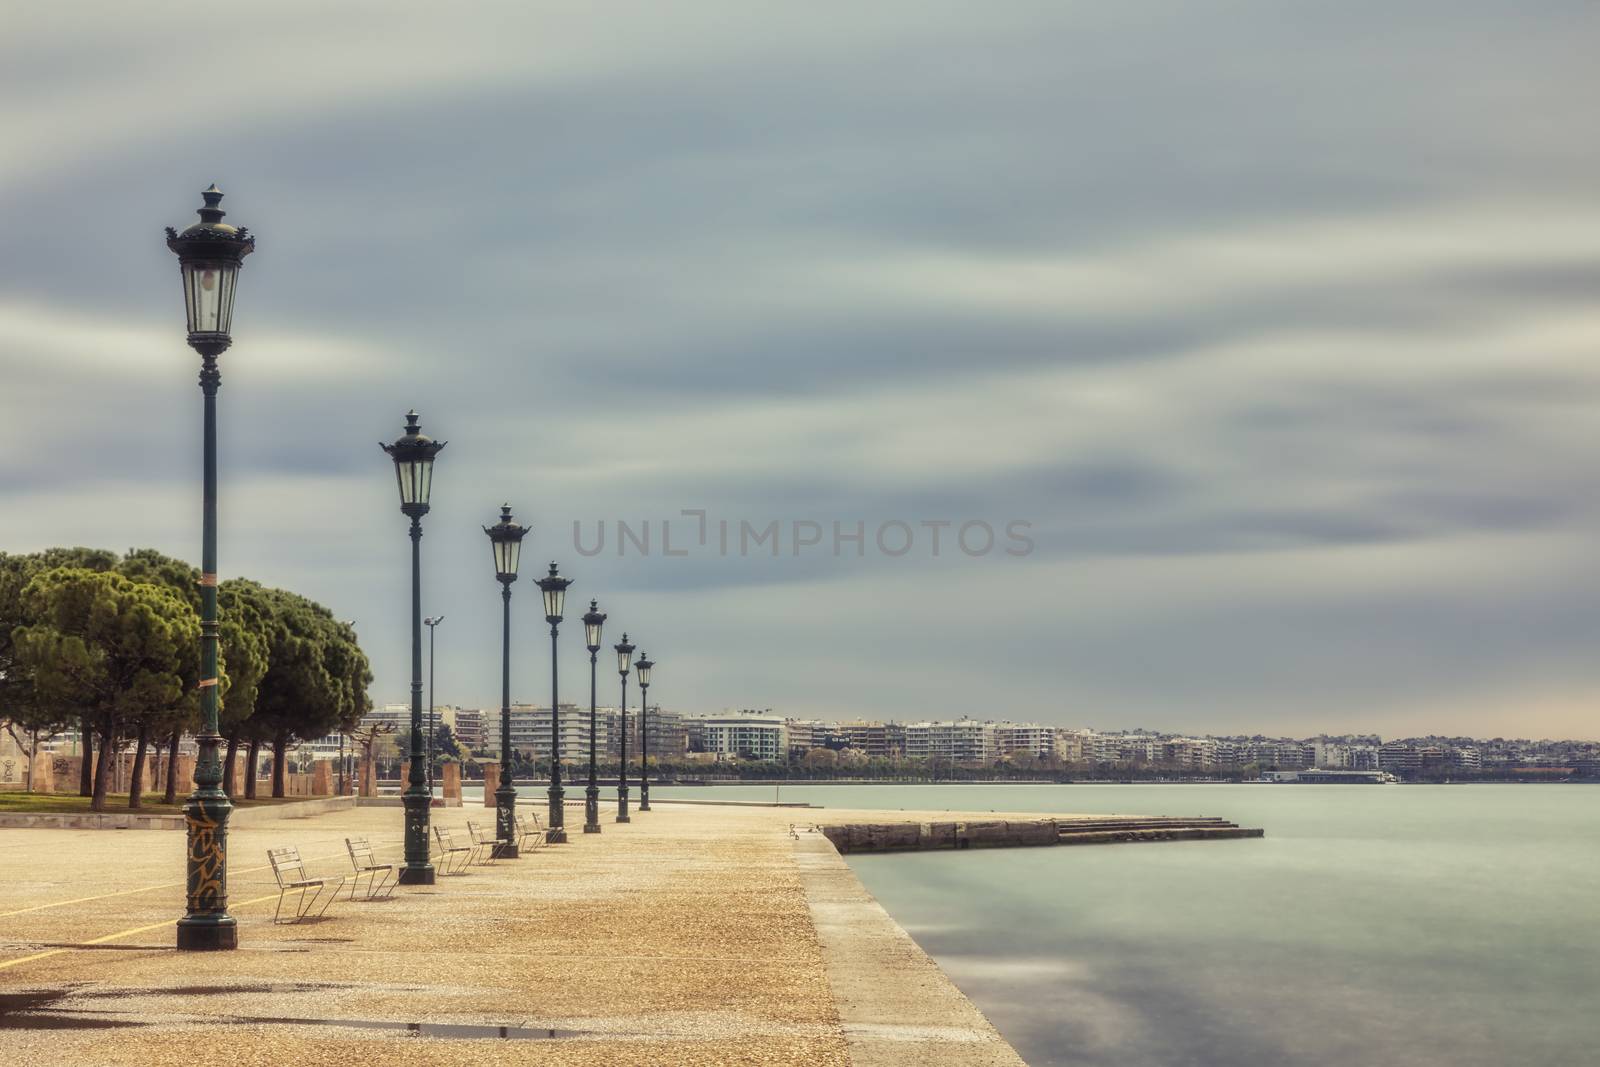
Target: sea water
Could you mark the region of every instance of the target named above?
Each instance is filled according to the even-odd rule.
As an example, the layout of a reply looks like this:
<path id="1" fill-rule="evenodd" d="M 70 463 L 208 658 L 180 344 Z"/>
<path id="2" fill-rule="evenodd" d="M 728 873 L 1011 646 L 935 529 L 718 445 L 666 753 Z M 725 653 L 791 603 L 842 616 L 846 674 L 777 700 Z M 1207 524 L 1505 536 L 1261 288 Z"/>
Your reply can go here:
<path id="1" fill-rule="evenodd" d="M 840 808 L 1219 816 L 1267 831 L 1263 839 L 849 856 L 865 886 L 1033 1065 L 1140 1065 L 1146 1067 L 1277 1064 L 1490 1067 L 1542 1064 L 1600 1064 L 1600 788 L 1580 785 L 1251 785 L 783 786 L 780 798 Z M 664 798 L 771 800 L 772 786 L 652 790 Z"/>

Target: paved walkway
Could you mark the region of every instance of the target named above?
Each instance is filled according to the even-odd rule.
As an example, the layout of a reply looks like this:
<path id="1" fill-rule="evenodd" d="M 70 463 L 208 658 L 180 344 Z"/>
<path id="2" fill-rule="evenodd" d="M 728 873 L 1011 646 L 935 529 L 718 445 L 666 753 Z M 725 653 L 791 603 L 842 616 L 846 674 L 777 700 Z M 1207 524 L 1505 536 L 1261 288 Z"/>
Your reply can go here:
<path id="1" fill-rule="evenodd" d="M 792 812 L 661 805 L 599 835 L 580 834 L 581 808 L 568 808 L 570 842 L 423 887 L 402 887 L 391 902 L 337 902 L 321 923 L 275 926 L 269 921 L 277 893 L 264 859 L 268 846 L 297 844 L 313 873 L 345 873 L 344 836 L 367 833 L 387 858 L 399 859 L 400 809 L 372 808 L 239 830 L 231 836 L 230 889 L 242 947 L 232 954 L 177 954 L 172 923 L 182 912 L 183 834 L 155 831 L 0 830 L 0 1007 L 14 1008 L 35 996 L 44 1015 L 0 1017 L 0 1062 L 11 1064 L 147 1065 L 448 1064 L 789 1064 L 820 1067 L 851 1062 L 788 827 Z M 561 1036 L 511 1040 L 415 1036 L 398 1029 L 313 1026 L 272 1020 L 329 1020 L 513 1027 Z M 465 834 L 465 820 L 491 821 L 492 812 L 472 808 L 435 811 L 436 820 Z"/>

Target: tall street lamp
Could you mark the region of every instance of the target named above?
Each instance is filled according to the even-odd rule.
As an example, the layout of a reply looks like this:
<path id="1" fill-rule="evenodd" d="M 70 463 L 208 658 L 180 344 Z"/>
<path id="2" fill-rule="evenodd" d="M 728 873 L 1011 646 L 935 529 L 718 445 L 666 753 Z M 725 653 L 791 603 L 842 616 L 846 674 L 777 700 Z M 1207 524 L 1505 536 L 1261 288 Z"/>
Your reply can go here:
<path id="1" fill-rule="evenodd" d="M 586 644 L 591 660 L 591 703 L 589 729 L 590 756 L 589 761 L 589 776 L 586 792 L 584 833 L 601 833 L 599 818 L 599 790 L 597 774 L 597 698 L 596 694 L 597 654 L 600 648 L 602 628 L 607 615 L 598 611 L 597 602 L 592 599 L 589 611 L 583 617 L 585 628 Z"/>
<path id="2" fill-rule="evenodd" d="M 546 838 L 548 843 L 565 843 L 567 839 L 564 823 L 564 791 L 561 784 L 560 757 L 560 724 L 557 652 L 558 630 L 563 614 L 565 592 L 572 582 L 558 574 L 557 564 L 551 561 L 548 574 L 537 581 L 543 595 L 547 621 L 551 628 L 552 652 L 551 669 L 552 681 L 551 722 L 551 773 L 549 790 L 549 814 Z"/>
<path id="3" fill-rule="evenodd" d="M 436 617 L 430 617 L 423 620 L 429 631 L 427 736 L 426 741 L 426 784 L 431 805 L 433 791 L 434 749 L 436 726 L 434 692 L 434 639 L 436 626 L 444 621 L 443 615 Z"/>
<path id="4" fill-rule="evenodd" d="M 430 885 L 435 883 L 435 870 L 430 861 L 429 833 L 431 792 L 425 785 L 422 738 L 421 619 L 420 564 L 421 517 L 428 512 L 434 458 L 447 442 L 436 442 L 419 431 L 419 415 L 413 410 L 408 412 L 406 432 L 392 444 L 380 444 L 394 461 L 403 514 L 409 517 L 412 546 L 412 651 L 410 763 L 407 787 L 401 795 L 405 811 L 405 862 L 398 874 L 399 884 Z"/>
<path id="5" fill-rule="evenodd" d="M 201 732 L 197 738 L 199 751 L 194 777 L 195 789 L 184 805 L 187 834 L 186 915 L 177 922 L 177 947 L 182 950 L 229 950 L 237 948 L 237 921 L 227 913 L 227 825 L 232 807 L 221 786 L 223 777 L 218 726 L 218 662 L 216 396 L 221 382 L 216 358 L 229 347 L 236 282 L 243 258 L 253 252 L 255 240 L 248 231 L 222 222 L 221 193 L 214 184 L 202 193 L 204 206 L 198 209 L 199 220 L 180 233 L 166 227 L 167 247 L 178 256 L 185 300 L 188 344 L 202 357 L 199 381 L 203 394 L 203 508 L 200 663 Z"/>
<path id="6" fill-rule="evenodd" d="M 497 579 L 502 585 L 503 615 L 502 697 L 500 724 L 501 740 L 501 773 L 496 791 L 496 837 L 502 844 L 496 847 L 494 855 L 499 858 L 517 858 L 519 854 L 515 814 L 516 795 L 511 774 L 510 677 L 509 667 L 511 586 L 517 577 L 521 542 L 529 530 L 513 521 L 510 504 L 503 504 L 498 524 L 483 528 L 491 542 Z"/>
<path id="7" fill-rule="evenodd" d="M 654 665 L 642 651 L 636 665 L 638 682 L 641 692 L 641 711 L 639 728 L 641 752 L 641 771 L 639 811 L 651 811 L 649 801 L 648 758 L 648 713 L 647 692 L 650 684 L 651 670 Z"/>
<path id="8" fill-rule="evenodd" d="M 620 737 L 620 747 L 618 771 L 618 813 L 615 821 L 619 823 L 631 822 L 628 801 L 627 766 L 627 734 L 626 699 L 627 679 L 635 646 L 628 642 L 628 635 L 624 633 L 622 641 L 614 646 L 617 656 L 619 674 L 621 678 Z"/>

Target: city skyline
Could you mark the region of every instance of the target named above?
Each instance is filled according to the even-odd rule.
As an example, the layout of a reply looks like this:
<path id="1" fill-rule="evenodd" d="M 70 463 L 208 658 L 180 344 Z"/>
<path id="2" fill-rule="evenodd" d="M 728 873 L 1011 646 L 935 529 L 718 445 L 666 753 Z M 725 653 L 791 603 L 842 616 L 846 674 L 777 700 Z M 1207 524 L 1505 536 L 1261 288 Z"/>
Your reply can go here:
<path id="1" fill-rule="evenodd" d="M 529 525 L 524 574 L 551 559 L 609 614 L 599 685 L 616 693 L 608 648 L 624 631 L 659 660 L 658 693 L 667 707 L 732 708 L 752 694 L 803 715 L 939 715 L 1000 704 L 1041 722 L 1105 721 L 1174 729 L 1595 738 L 1600 682 L 1594 435 L 1600 163 L 1584 107 L 1600 87 L 1583 43 L 1599 29 L 1593 9 L 1527 11 L 1478 2 L 1297 11 L 1260 0 L 1220 18 L 1182 4 L 1130 10 L 1019 2 L 1001 12 L 899 2 L 851 10 L 847 28 L 821 8 L 758 12 L 729 2 L 640 14 L 623 34 L 609 12 L 540 4 L 481 20 L 438 9 L 391 20 L 296 2 L 206 17 L 229 47 L 171 62 L 194 12 L 97 4 L 13 11 L 0 70 L 6 93 L 0 213 L 11 242 L 0 309 L 1 410 L 17 446 L 0 459 L 0 544 L 13 553 L 59 545 L 144 546 L 199 563 L 196 388 L 164 226 L 190 223 L 198 192 L 214 179 L 260 244 L 242 270 L 232 349 L 222 359 L 221 573 L 300 590 L 356 624 L 382 700 L 401 695 L 408 675 L 405 530 L 379 440 L 393 440 L 409 407 L 451 448 L 441 454 L 424 542 L 424 612 L 448 618 L 438 631 L 438 691 L 497 706 L 500 602 L 481 528 L 506 500 Z M 513 690 L 548 687 L 547 634 L 526 579 L 513 592 Z M 582 704 L 578 610 L 562 630 L 563 698 Z M 198 84 L 226 137 L 197 138 L 180 115 Z M 616 522 L 653 525 L 652 551 L 617 554 Z M 964 522 L 988 523 L 997 545 L 970 555 L 952 540 Z M 734 524 L 736 550 L 698 536 L 698 513 Z M 779 523 L 778 553 L 737 536 Z M 797 523 L 817 523 L 823 544 L 795 551 Z M 834 555 L 832 523 L 866 538 Z M 613 539 L 586 557 L 602 519 Z"/>

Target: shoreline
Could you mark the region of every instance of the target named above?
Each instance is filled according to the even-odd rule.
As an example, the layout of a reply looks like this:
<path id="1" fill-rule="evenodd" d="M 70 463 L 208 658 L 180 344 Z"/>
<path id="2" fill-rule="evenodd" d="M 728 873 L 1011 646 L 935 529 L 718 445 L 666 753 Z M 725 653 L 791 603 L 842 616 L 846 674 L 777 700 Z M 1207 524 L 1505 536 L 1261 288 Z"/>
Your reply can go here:
<path id="1" fill-rule="evenodd" d="M 894 1067 L 913 1062 L 929 1067 L 1027 1067 L 1024 1060 L 970 998 L 960 990 L 937 963 L 872 896 L 827 837 L 818 832 L 800 832 L 794 840 L 794 852 L 842 1030 L 847 1041 L 852 1067 Z"/>

